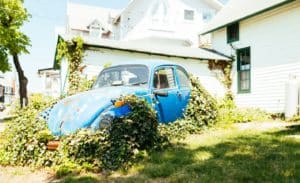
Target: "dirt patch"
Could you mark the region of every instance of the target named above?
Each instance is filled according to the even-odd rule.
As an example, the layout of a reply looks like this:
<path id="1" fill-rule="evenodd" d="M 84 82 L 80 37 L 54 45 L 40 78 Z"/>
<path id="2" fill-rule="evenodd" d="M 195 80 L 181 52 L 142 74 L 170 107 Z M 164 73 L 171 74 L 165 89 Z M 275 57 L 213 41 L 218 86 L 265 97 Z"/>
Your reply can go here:
<path id="1" fill-rule="evenodd" d="M 0 165 L 0 182 L 11 183 L 40 183 L 51 182 L 54 180 L 53 177 L 49 171 L 43 170 L 36 171 L 26 167 L 1 167 Z"/>

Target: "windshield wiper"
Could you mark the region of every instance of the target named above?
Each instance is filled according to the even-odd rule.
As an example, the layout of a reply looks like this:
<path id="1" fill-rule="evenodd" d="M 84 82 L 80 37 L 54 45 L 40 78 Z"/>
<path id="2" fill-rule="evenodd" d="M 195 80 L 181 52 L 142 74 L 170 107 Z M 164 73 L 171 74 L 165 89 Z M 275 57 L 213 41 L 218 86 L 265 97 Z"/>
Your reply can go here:
<path id="1" fill-rule="evenodd" d="M 124 85 L 123 81 L 113 81 L 111 84 L 111 86 L 120 86 Z"/>
<path id="2" fill-rule="evenodd" d="M 143 82 L 132 83 L 131 86 L 136 86 L 140 85 L 147 84 L 147 81 L 143 81 Z"/>

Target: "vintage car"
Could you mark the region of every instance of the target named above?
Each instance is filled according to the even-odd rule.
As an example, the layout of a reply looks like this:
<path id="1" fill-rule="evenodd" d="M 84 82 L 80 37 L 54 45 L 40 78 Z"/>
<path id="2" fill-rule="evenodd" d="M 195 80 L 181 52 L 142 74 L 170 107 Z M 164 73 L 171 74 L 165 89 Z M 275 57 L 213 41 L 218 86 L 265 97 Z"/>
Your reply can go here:
<path id="1" fill-rule="evenodd" d="M 119 101 L 120 96 L 124 96 L 128 94 L 133 94 L 146 100 L 157 112 L 157 118 L 162 123 L 172 122 L 182 117 L 189 100 L 191 89 L 189 77 L 185 69 L 181 66 L 170 63 L 159 61 L 149 61 L 144 64 L 126 64 L 109 67 L 101 71 L 91 90 L 72 96 L 66 98 L 60 101 L 50 109 L 46 110 L 43 114 L 47 122 L 49 128 L 53 134 L 58 136 L 72 133 L 81 128 L 89 128 L 96 130 L 109 123 L 115 118 L 127 115 L 130 111 L 129 106 Z"/>

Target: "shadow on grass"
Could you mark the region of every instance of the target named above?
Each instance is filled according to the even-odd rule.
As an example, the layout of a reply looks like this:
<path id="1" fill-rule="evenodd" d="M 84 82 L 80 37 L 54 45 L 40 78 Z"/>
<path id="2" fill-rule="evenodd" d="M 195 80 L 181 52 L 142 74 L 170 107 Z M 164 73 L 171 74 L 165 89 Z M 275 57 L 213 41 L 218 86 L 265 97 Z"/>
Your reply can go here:
<path id="1" fill-rule="evenodd" d="M 300 141 L 295 140 L 285 139 L 284 136 L 299 133 L 300 125 L 296 125 L 280 131 L 260 133 L 251 133 L 241 134 L 222 139 L 217 139 L 215 145 L 201 145 L 191 148 L 187 146 L 177 145 L 162 152 L 157 152 L 152 154 L 145 160 L 137 165 L 136 174 L 122 177 L 101 179 L 88 177 L 69 177 L 62 182 L 147 182 L 150 180 L 156 182 L 248 182 L 300 182 Z"/>
<path id="2" fill-rule="evenodd" d="M 71 177 L 73 176 L 69 176 L 60 181 L 56 181 L 56 182 L 63 183 L 96 183 L 100 181 L 97 177 L 89 176 L 79 176 Z"/>

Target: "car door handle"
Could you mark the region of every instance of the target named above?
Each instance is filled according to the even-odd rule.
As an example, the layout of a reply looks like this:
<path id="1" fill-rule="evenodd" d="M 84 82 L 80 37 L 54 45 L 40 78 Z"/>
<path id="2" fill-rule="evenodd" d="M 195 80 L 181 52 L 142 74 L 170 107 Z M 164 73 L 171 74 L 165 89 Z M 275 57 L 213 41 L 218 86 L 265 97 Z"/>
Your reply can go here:
<path id="1" fill-rule="evenodd" d="M 181 92 L 177 92 L 177 95 L 179 99 L 182 99 L 182 93 Z"/>

